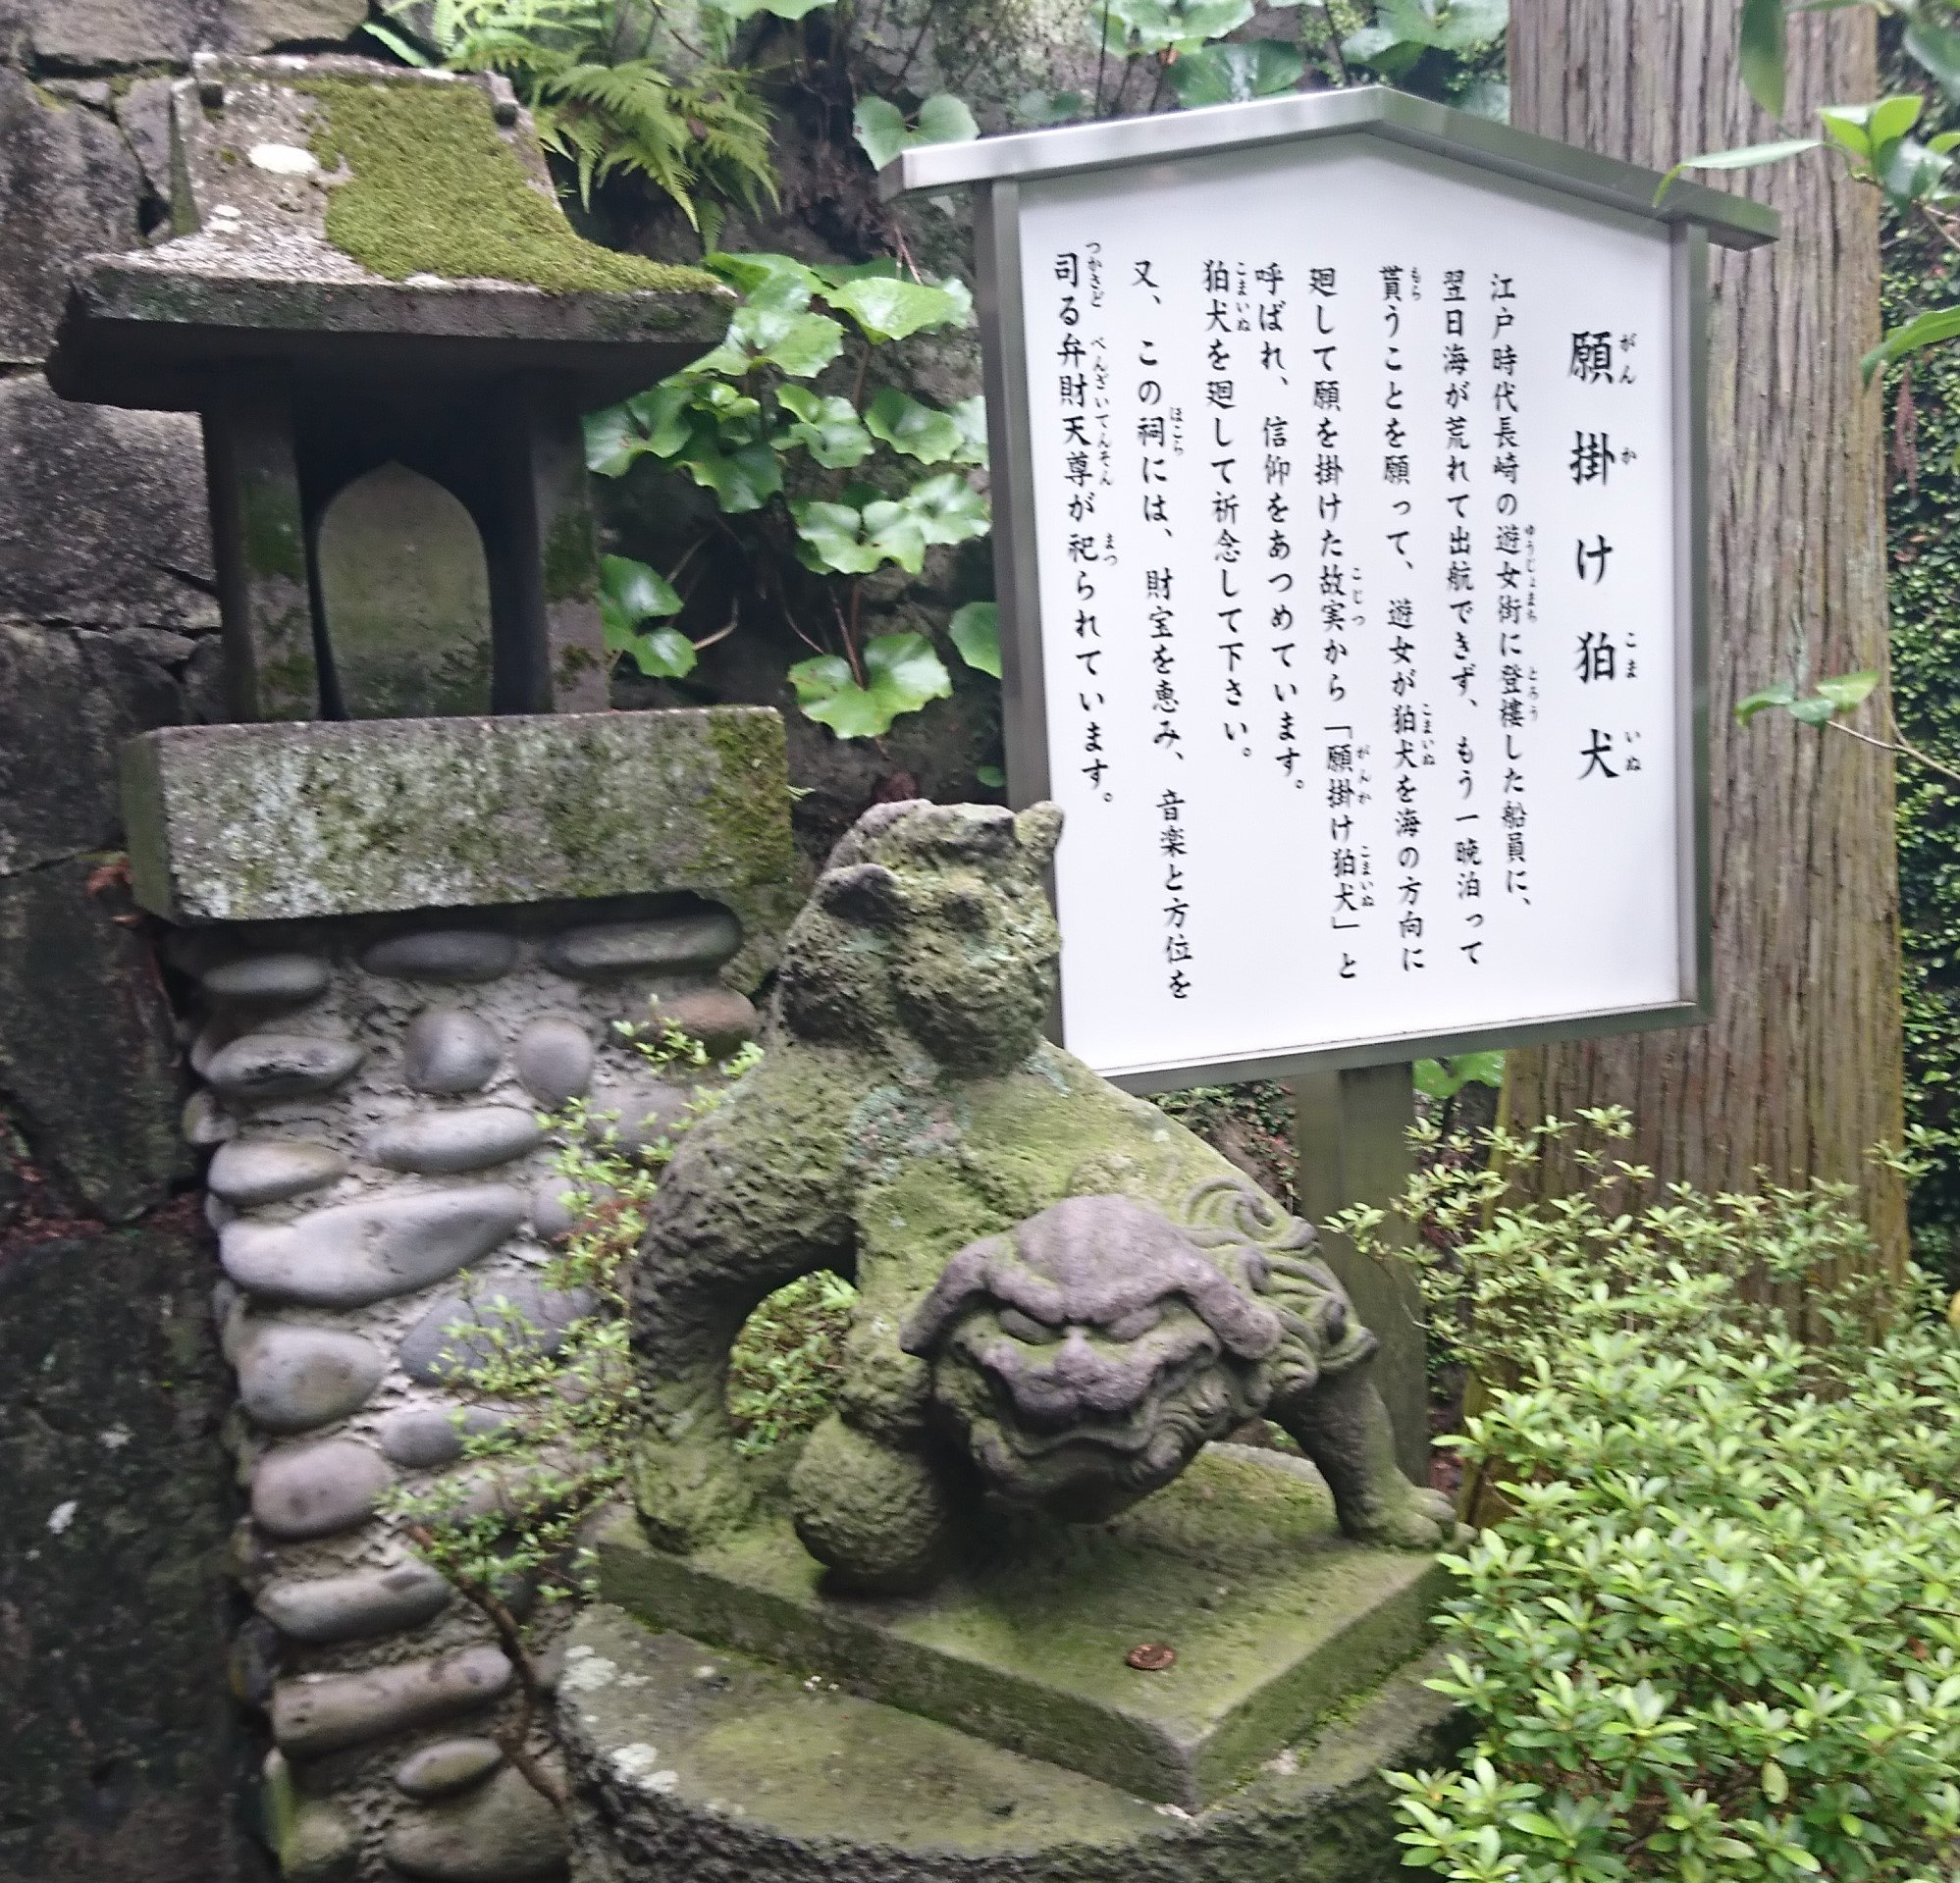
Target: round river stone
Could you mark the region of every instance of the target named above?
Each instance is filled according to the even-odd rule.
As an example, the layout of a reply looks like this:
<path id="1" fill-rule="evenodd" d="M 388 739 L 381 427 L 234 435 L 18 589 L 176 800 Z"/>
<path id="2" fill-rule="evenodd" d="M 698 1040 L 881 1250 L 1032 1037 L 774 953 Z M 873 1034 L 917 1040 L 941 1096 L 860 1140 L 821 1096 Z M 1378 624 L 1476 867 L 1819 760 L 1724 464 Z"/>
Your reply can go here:
<path id="1" fill-rule="evenodd" d="M 247 1034 L 212 1053 L 202 1072 L 209 1083 L 227 1097 L 248 1100 L 271 1100 L 325 1092 L 345 1079 L 361 1063 L 364 1049 L 350 1040 L 309 1035 L 284 1035 L 268 1032 Z"/>
<path id="2" fill-rule="evenodd" d="M 295 1003 L 315 998 L 326 990 L 330 977 L 329 964 L 319 957 L 295 953 L 268 953 L 242 957 L 208 968 L 201 977 L 205 992 L 215 998 L 275 1003 Z"/>
<path id="3" fill-rule="evenodd" d="M 736 917 L 723 910 L 635 922 L 604 923 L 564 930 L 545 944 L 546 964 L 560 974 L 583 979 L 638 972 L 708 972 L 733 957 L 741 945 L 741 926 Z"/>
<path id="4" fill-rule="evenodd" d="M 360 957 L 362 968 L 376 976 L 466 983 L 494 980 L 509 970 L 517 956 L 517 941 L 509 935 L 484 930 L 442 929 L 395 936 L 370 946 Z"/>
<path id="5" fill-rule="evenodd" d="M 260 1590 L 254 1599 L 259 1612 L 288 1638 L 308 1645 L 327 1645 L 403 1631 L 429 1621 L 449 1604 L 452 1592 L 443 1577 L 430 1566 L 416 1560 L 379 1571 L 363 1571 L 315 1579 L 272 1582 Z"/>
<path id="6" fill-rule="evenodd" d="M 459 1424 L 450 1408 L 423 1405 L 404 1407 L 389 1416 L 380 1429 L 381 1449 L 392 1462 L 406 1469 L 436 1469 L 453 1462 L 462 1455 L 465 1437 L 493 1430 L 505 1422 L 503 1415 L 483 1406 L 463 1409 Z"/>
<path id="7" fill-rule="evenodd" d="M 542 1883 L 564 1875 L 568 1855 L 565 1825 L 557 1810 L 515 1770 L 506 1768 L 485 1785 L 428 1809 L 400 1813 L 383 1845 L 387 1859 L 397 1870 L 423 1883 Z"/>
<path id="8" fill-rule="evenodd" d="M 301 1432 L 344 1416 L 364 1404 L 388 1369 L 388 1356 L 370 1341 L 352 1333 L 277 1321 L 248 1322 L 235 1346 L 240 1397 L 247 1414 L 264 1429 L 279 1434 Z"/>
<path id="9" fill-rule="evenodd" d="M 478 1090 L 493 1077 L 502 1059 L 502 1047 L 492 1028 L 480 1018 L 457 1009 L 430 1009 L 413 1020 L 403 1038 L 403 1072 L 408 1085 L 425 1092 L 454 1094 Z"/>
<path id="10" fill-rule="evenodd" d="M 213 1157 L 206 1178 L 208 1188 L 236 1207 L 250 1208 L 282 1201 L 336 1180 L 348 1169 L 346 1159 L 327 1145 L 300 1139 L 260 1138 L 229 1141 Z"/>
<path id="11" fill-rule="evenodd" d="M 425 1113 L 395 1120 L 378 1129 L 367 1142 L 367 1155 L 374 1161 L 398 1171 L 431 1174 L 456 1174 L 491 1167 L 527 1154 L 543 1141 L 544 1134 L 532 1114 L 514 1107 L 487 1106 L 460 1110 Z"/>
<path id="12" fill-rule="evenodd" d="M 440 1741 L 416 1751 L 397 1767 L 393 1781 L 405 1796 L 421 1801 L 444 1797 L 481 1782 L 503 1763 L 503 1752 L 494 1741 L 480 1738 L 460 1738 Z"/>
<path id="13" fill-rule="evenodd" d="M 586 1026 L 566 1016 L 546 1016 L 530 1021 L 518 1036 L 513 1053 L 514 1068 L 527 1090 L 545 1109 L 554 1110 L 588 1090 L 596 1052 Z"/>
<path id="14" fill-rule="evenodd" d="M 250 1500 L 252 1516 L 267 1533 L 283 1541 L 297 1541 L 333 1535 L 370 1517 L 394 1477 L 384 1460 L 367 1446 L 345 1439 L 328 1439 L 274 1449 L 260 1459 L 253 1479 Z"/>
<path id="15" fill-rule="evenodd" d="M 565 1328 L 576 1319 L 591 1312 L 596 1302 L 588 1290 L 559 1291 L 547 1288 L 527 1275 L 479 1281 L 469 1294 L 451 1293 L 437 1300 L 399 1342 L 398 1363 L 411 1378 L 422 1384 L 450 1383 L 492 1360 L 500 1352 L 528 1355 L 554 1353 L 561 1345 Z"/>

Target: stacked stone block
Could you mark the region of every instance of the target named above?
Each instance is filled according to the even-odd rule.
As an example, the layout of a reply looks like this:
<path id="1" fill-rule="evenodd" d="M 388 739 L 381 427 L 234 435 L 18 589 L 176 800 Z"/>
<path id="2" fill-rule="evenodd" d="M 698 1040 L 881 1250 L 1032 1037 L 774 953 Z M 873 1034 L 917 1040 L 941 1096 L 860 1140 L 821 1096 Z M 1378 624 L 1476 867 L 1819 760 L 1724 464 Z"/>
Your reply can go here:
<path id="1" fill-rule="evenodd" d="M 480 1617 L 419 1559 L 386 1503 L 390 1491 L 487 1468 L 460 1461 L 465 1432 L 499 1416 L 458 1375 L 489 1354 L 492 1331 L 548 1348 L 591 1301 L 551 1288 L 544 1270 L 573 1212 L 542 1117 L 575 1098 L 615 1117 L 622 1141 L 642 1141 L 670 1127 L 694 1092 L 655 1073 L 617 1028 L 670 1019 L 725 1055 L 755 1031 L 754 1007 L 717 977 L 741 947 L 741 923 L 727 911 L 685 897 L 604 921 L 577 908 L 182 930 L 169 951 L 197 993 L 187 1135 L 210 1151 L 208 1211 L 219 1235 L 225 1350 L 238 1370 L 241 1415 L 235 1436 L 251 1513 L 234 1555 L 254 1611 L 234 1657 L 234 1684 L 269 1720 L 268 1820 L 291 1883 L 405 1876 L 437 1883 L 511 1883 L 560 1874 L 564 1838 L 556 1814 L 486 1735 L 512 1696 L 512 1669 Z"/>

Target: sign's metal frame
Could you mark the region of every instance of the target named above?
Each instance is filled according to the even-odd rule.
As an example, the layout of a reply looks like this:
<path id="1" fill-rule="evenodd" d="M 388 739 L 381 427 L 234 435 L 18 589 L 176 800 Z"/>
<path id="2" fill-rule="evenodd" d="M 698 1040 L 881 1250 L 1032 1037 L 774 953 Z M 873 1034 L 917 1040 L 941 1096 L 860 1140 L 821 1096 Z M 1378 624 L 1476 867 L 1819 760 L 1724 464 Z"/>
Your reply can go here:
<path id="1" fill-rule="evenodd" d="M 1654 173 L 1382 87 L 1324 92 L 910 149 L 880 173 L 883 197 L 977 183 L 976 254 L 995 511 L 994 553 L 1003 661 L 1003 706 L 1008 780 L 1016 806 L 1038 802 L 1049 788 L 1026 358 L 1020 231 L 1021 182 L 1262 146 L 1358 134 L 1477 172 L 1485 184 L 1551 193 L 1575 213 L 1598 210 L 1669 228 L 1673 261 L 1677 618 L 1689 623 L 1675 704 L 1681 749 L 1691 756 L 1680 771 L 1680 962 L 1687 1000 L 1442 1035 L 1411 1035 L 1121 1074 L 1114 1081 L 1134 1091 L 1266 1078 L 1706 1022 L 1712 1017 L 1709 829 L 1706 377 L 1710 241 L 1744 250 L 1775 239 L 1777 212 L 1745 198 L 1678 182 L 1656 203 L 1662 178 Z"/>

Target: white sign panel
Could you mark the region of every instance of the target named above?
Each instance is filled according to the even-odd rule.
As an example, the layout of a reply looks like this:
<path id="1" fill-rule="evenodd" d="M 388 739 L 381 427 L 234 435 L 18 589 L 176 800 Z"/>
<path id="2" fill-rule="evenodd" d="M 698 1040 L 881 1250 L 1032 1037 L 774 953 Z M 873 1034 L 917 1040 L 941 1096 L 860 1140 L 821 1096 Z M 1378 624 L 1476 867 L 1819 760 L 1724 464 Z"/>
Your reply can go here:
<path id="1" fill-rule="evenodd" d="M 1063 1042 L 1100 1072 L 1139 1087 L 1334 1060 L 1351 1064 L 1697 1014 L 1699 925 L 1691 469 L 1682 235 L 1660 221 L 1355 132 L 1042 174 L 1027 163 L 996 232 L 994 344 L 1013 355 L 995 381 L 1017 406 L 995 465 L 1010 671 L 1012 789 L 1057 800 L 1068 814 L 1056 869 Z"/>

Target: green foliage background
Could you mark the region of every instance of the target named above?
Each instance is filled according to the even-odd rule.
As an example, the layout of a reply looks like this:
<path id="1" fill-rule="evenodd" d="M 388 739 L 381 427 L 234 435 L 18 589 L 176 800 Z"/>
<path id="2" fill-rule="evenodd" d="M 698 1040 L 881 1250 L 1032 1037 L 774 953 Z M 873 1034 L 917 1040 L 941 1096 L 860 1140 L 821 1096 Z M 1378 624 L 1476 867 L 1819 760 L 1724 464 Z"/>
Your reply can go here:
<path id="1" fill-rule="evenodd" d="M 1960 346 L 1925 351 L 1911 369 L 1904 444 L 1896 427 L 1891 434 L 1887 511 L 1894 709 L 1905 738 L 1944 759 L 1960 758 Z M 1960 798 L 1947 782 L 1906 763 L 1899 772 L 1898 826 L 1908 1122 L 1934 1132 L 1944 1152 L 1916 1186 L 1913 1201 L 1915 1241 L 1921 1260 L 1953 1276 L 1960 1267 Z M 1889 224 L 1886 234 L 1882 294 L 1886 324 L 1954 300 L 1960 284 L 1960 259 L 1918 225 Z M 1925 133 L 1960 127 L 1960 115 L 1890 43 L 1885 48 L 1884 90 L 1920 89 L 1928 95 Z M 1903 376 L 1897 368 L 1887 378 L 1886 414 L 1896 420 Z"/>

